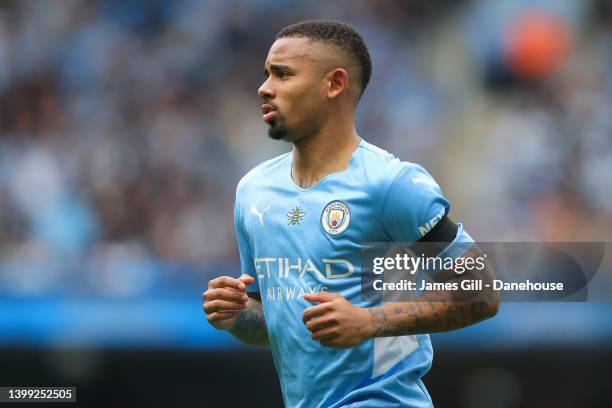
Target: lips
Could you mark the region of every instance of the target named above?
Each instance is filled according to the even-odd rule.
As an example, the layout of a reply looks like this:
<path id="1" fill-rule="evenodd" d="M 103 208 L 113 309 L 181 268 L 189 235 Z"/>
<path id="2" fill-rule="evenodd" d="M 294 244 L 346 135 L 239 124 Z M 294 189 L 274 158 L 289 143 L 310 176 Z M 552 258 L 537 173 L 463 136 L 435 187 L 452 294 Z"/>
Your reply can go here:
<path id="1" fill-rule="evenodd" d="M 269 104 L 263 104 L 262 107 L 263 119 L 265 122 L 269 122 L 276 114 L 276 108 Z"/>

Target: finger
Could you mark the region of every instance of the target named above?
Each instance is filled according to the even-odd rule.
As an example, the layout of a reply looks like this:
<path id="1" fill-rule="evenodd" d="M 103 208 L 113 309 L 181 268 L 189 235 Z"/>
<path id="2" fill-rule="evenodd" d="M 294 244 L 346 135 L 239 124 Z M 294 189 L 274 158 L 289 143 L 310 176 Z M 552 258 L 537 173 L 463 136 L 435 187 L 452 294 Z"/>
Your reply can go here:
<path id="1" fill-rule="evenodd" d="M 210 289 L 203 293 L 203 297 L 204 301 L 221 300 L 231 301 L 239 303 L 246 303 L 248 299 L 248 295 L 243 292 L 240 292 L 233 289 L 223 288 L 217 288 L 215 289 Z"/>
<path id="2" fill-rule="evenodd" d="M 313 340 L 322 341 L 332 339 L 338 336 L 338 330 L 336 326 L 332 327 L 330 327 L 323 329 L 322 329 L 312 333 L 311 337 Z"/>
<path id="3" fill-rule="evenodd" d="M 250 285 L 254 282 L 254 278 L 251 276 L 247 274 L 244 274 L 239 277 L 239 280 L 245 284 L 246 286 Z"/>
<path id="4" fill-rule="evenodd" d="M 222 300 L 214 300 L 209 302 L 204 303 L 203 307 L 206 314 L 222 311 L 220 312 L 233 311 L 238 311 L 244 309 L 246 305 Z"/>
<path id="5" fill-rule="evenodd" d="M 340 297 L 340 295 L 333 293 L 324 292 L 322 291 L 323 292 L 312 293 L 308 293 L 303 295 L 304 299 L 310 302 L 329 302 L 336 299 Z"/>
<path id="6" fill-rule="evenodd" d="M 351 346 L 341 344 L 338 339 L 339 338 L 336 337 L 320 341 L 320 344 L 325 347 L 331 348 L 344 349 L 348 348 Z"/>
<path id="7" fill-rule="evenodd" d="M 313 333 L 318 331 L 335 325 L 335 324 L 336 323 L 326 316 L 322 317 L 320 317 L 309 320 L 306 324 L 307 329 Z"/>
<path id="8" fill-rule="evenodd" d="M 309 307 L 304 310 L 302 319 L 305 324 L 314 317 L 321 316 L 333 308 L 333 305 L 329 303 L 325 303 Z"/>
<path id="9" fill-rule="evenodd" d="M 239 312 L 233 311 L 235 312 L 215 312 L 207 315 L 206 317 L 209 322 L 216 322 L 234 318 Z"/>
<path id="10" fill-rule="evenodd" d="M 212 288 L 228 287 L 233 288 L 240 291 L 244 291 L 246 289 L 246 285 L 238 279 L 227 276 L 222 276 L 217 278 L 216 278 L 209 282 L 209 287 Z"/>

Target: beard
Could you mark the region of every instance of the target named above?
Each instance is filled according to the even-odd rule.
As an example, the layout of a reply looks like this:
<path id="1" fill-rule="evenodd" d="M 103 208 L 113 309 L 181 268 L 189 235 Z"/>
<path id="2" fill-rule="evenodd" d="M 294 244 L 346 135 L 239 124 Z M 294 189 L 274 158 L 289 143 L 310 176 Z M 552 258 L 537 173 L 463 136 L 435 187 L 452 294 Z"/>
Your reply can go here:
<path id="1" fill-rule="evenodd" d="M 274 122 L 270 124 L 270 128 L 268 130 L 268 134 L 271 139 L 277 140 L 281 140 L 285 139 L 288 135 L 288 130 L 284 125 L 280 124 L 275 121 L 276 122 Z"/>

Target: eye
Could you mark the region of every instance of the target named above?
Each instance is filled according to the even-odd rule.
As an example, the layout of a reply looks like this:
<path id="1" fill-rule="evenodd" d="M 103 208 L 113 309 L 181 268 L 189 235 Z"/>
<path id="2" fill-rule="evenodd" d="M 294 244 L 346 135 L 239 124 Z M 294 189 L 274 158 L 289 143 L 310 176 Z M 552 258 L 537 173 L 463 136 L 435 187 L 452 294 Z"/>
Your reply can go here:
<path id="1" fill-rule="evenodd" d="M 277 76 L 279 79 L 283 79 L 287 77 L 287 73 L 283 71 L 279 71 L 277 74 Z"/>

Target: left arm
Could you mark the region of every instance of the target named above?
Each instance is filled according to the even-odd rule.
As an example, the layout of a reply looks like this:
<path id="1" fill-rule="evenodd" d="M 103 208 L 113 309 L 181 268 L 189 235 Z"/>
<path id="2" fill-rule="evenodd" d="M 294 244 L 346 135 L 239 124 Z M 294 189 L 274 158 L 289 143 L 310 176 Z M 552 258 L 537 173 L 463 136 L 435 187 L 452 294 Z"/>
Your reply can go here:
<path id="1" fill-rule="evenodd" d="M 371 308 L 357 308 L 338 294 L 322 293 L 304 295 L 305 300 L 322 303 L 306 309 L 303 316 L 304 325 L 311 331 L 313 339 L 319 340 L 323 346 L 338 347 L 351 347 L 373 337 L 398 336 L 447 331 L 465 327 L 495 315 L 499 306 L 499 294 L 483 285 L 483 290 L 479 292 L 454 290 L 450 291 L 429 291 L 410 302 L 397 302 Z M 429 249 L 438 254 L 448 246 L 457 243 L 465 244 L 473 241 L 469 235 L 458 237 L 458 226 L 447 217 L 451 205 L 443 196 L 438 185 L 422 167 L 412 164 L 406 164 L 391 178 L 382 201 L 381 216 L 383 229 L 389 242 L 423 242 L 434 243 Z M 455 282 L 467 279 L 480 279 L 485 283 L 493 280 L 493 273 L 487 261 L 482 270 L 458 271 L 442 271 L 433 277 L 438 282 Z M 474 258 L 483 255 L 475 242 L 461 258 Z M 432 227 L 432 221 L 441 215 L 441 219 Z M 441 243 L 440 252 L 435 249 Z"/>
<path id="2" fill-rule="evenodd" d="M 499 294 L 492 289 L 485 289 L 474 294 L 464 291 L 444 291 L 429 292 L 410 302 L 397 302 L 366 309 L 370 312 L 371 321 L 368 325 L 373 337 L 401 336 L 407 335 L 449 331 L 465 327 L 495 316 L 499 308 Z M 461 275 L 452 273 L 455 277 L 449 277 L 447 273 L 439 282 L 449 282 L 470 279 L 480 280 L 484 282 L 490 282 L 494 279 L 492 271 L 487 261 L 484 269 L 480 271 L 470 270 Z M 475 243 L 472 248 L 463 255 L 464 258 L 474 258 L 483 255 Z"/>
<path id="3" fill-rule="evenodd" d="M 463 291 L 429 292 L 409 302 L 396 302 L 372 308 L 358 308 L 339 295 L 328 293 L 304 294 L 305 300 L 323 303 L 306 309 L 303 316 L 303 321 L 312 334 L 312 339 L 320 341 L 323 346 L 344 348 L 354 346 L 374 337 L 400 336 L 453 330 L 465 327 L 494 316 L 498 312 L 499 302 L 499 294 L 490 288 L 473 294 Z M 450 282 L 454 280 L 473 279 L 480 279 L 484 282 L 492 280 L 493 274 L 489 264 L 485 262 L 485 268 L 480 271 L 470 270 L 460 275 L 450 271 L 438 277 L 437 282 Z M 482 254 L 475 243 L 462 257 L 467 258 L 474 258 Z"/>

